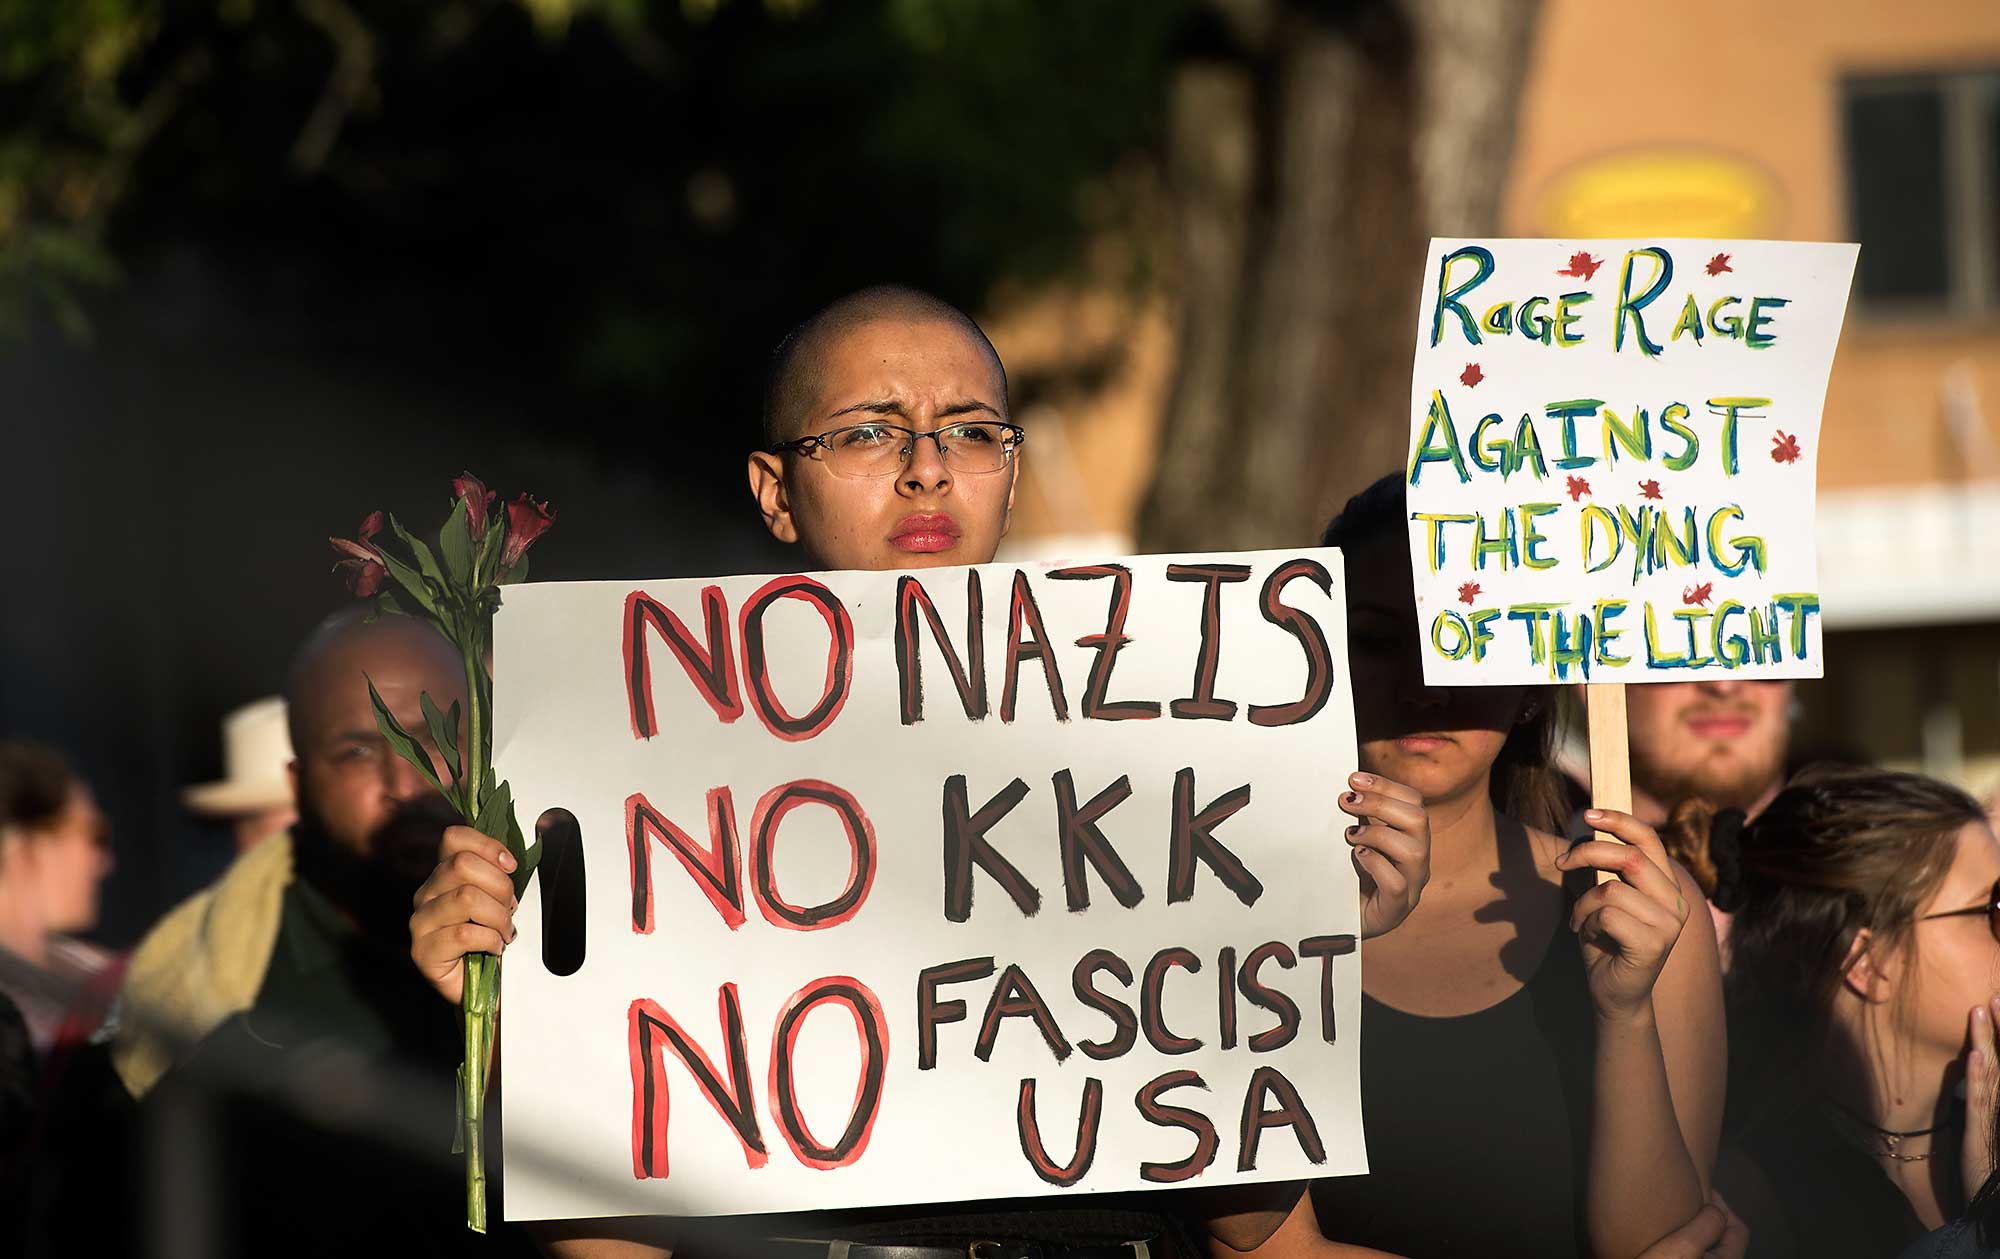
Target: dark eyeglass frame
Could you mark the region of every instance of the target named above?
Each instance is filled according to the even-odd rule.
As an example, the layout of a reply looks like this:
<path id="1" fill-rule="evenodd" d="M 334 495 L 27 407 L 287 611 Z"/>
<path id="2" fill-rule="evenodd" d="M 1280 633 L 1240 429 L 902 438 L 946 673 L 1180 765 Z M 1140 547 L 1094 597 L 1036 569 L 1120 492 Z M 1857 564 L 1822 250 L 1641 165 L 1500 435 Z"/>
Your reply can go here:
<path id="1" fill-rule="evenodd" d="M 832 452 L 834 439 L 843 434 L 862 429 L 878 429 L 903 435 L 907 447 L 900 461 L 905 465 L 912 458 L 918 441 L 928 437 L 937 444 L 940 458 L 948 461 L 949 455 L 941 435 L 948 430 L 976 425 L 1001 429 L 1002 469 L 1025 442 L 1026 429 L 1010 422 L 995 420 L 969 420 L 959 419 L 926 431 L 915 430 L 905 426 L 880 422 L 857 423 L 776 444 L 766 449 L 771 454 L 797 453 L 810 458 L 823 449 Z M 885 476 L 896 474 L 891 470 L 874 475 Z"/>
<path id="2" fill-rule="evenodd" d="M 1924 915 L 1917 918 L 1919 922 L 1939 919 L 1983 915 L 1987 916 L 1989 932 L 1996 942 L 2000 942 L 2000 880 L 1996 880 L 1989 892 L 1985 904 Z"/>

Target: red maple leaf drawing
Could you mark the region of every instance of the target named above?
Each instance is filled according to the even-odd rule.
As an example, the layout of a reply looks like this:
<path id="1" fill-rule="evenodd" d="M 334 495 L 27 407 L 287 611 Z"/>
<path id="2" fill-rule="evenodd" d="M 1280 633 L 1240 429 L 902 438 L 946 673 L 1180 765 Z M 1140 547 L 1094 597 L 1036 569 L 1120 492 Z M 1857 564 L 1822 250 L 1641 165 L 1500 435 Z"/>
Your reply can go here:
<path id="1" fill-rule="evenodd" d="M 1684 604 L 1692 606 L 1706 606 L 1712 594 L 1712 582 L 1696 585 L 1690 588 L 1684 588 L 1682 596 Z"/>
<path id="2" fill-rule="evenodd" d="M 1483 371 L 1477 363 L 1468 363 L 1459 378 L 1462 384 L 1468 387 L 1476 387 L 1484 378 Z"/>
<path id="3" fill-rule="evenodd" d="M 1795 436 L 1786 434 L 1780 429 L 1773 438 L 1774 447 L 1770 455 L 1774 461 L 1782 463 L 1792 463 L 1798 460 L 1802 453 Z"/>
<path id="4" fill-rule="evenodd" d="M 1707 264 L 1706 271 L 1708 275 L 1713 276 L 1726 272 L 1732 272 L 1733 268 L 1729 264 L 1731 255 L 1727 253 L 1718 253 L 1711 258 Z"/>
<path id="5" fill-rule="evenodd" d="M 1592 492 L 1590 486 L 1586 479 L 1572 475 L 1567 477 L 1566 491 L 1573 501 L 1580 501 L 1581 497 Z"/>
<path id="6" fill-rule="evenodd" d="M 1596 258 L 1586 252 L 1578 251 L 1571 256 L 1567 267 L 1556 272 L 1558 275 L 1578 277 L 1588 280 L 1593 279 L 1597 271 L 1602 265 L 1602 259 Z"/>
<path id="7" fill-rule="evenodd" d="M 1649 500 L 1658 500 L 1663 498 L 1658 480 L 1650 479 L 1639 482 L 1638 486 L 1643 498 Z"/>
<path id="8" fill-rule="evenodd" d="M 1475 581 L 1468 581 L 1461 584 L 1458 589 L 1458 598 L 1465 604 L 1469 606 L 1473 604 L 1477 595 L 1482 591 L 1479 583 Z"/>

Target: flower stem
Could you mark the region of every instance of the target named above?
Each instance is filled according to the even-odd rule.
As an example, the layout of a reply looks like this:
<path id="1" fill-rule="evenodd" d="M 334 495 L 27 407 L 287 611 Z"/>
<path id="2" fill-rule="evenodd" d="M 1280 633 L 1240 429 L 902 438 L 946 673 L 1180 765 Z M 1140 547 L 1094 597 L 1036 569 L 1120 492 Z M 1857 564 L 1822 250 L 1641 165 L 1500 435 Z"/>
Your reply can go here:
<path id="1" fill-rule="evenodd" d="M 464 660 L 467 696 L 466 716 L 467 726 L 463 743 L 464 788 L 465 804 L 463 811 L 468 825 L 475 819 L 482 801 L 484 767 L 482 754 L 484 750 L 484 727 L 480 675 L 482 667 L 478 657 L 479 646 L 476 642 L 465 646 Z"/>
<path id="2" fill-rule="evenodd" d="M 494 1026 L 497 958 L 486 954 L 467 955 L 462 1006 L 465 1020 L 466 1055 L 464 1069 L 460 1075 L 466 1168 L 467 1226 L 475 1232 L 486 1233 L 486 1199 L 483 1110 Z"/>
<path id="3" fill-rule="evenodd" d="M 474 952 L 465 956 L 462 1004 L 465 1023 L 465 1057 L 460 1079 L 466 1165 L 467 1227 L 482 1234 L 486 1232 L 486 1200 L 483 1109 L 497 1002 L 498 957 Z M 475 640 L 464 652 L 467 692 L 467 727 L 463 744 L 465 819 L 469 825 L 479 813 L 484 774 L 484 730 L 479 645 Z"/>

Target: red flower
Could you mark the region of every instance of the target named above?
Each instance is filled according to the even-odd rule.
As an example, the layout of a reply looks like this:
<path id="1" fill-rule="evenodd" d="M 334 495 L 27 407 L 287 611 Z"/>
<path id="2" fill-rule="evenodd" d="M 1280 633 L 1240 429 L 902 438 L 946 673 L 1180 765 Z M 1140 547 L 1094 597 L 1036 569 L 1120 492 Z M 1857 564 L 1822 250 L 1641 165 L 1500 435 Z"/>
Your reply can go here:
<path id="1" fill-rule="evenodd" d="M 1462 384 L 1469 388 L 1477 386 L 1484 378 L 1483 371 L 1477 363 L 1468 363 L 1459 378 Z"/>
<path id="2" fill-rule="evenodd" d="M 1726 272 L 1732 272 L 1734 268 L 1730 266 L 1731 255 L 1727 253 L 1716 253 L 1708 263 L 1706 269 L 1708 275 L 1713 276 Z"/>
<path id="3" fill-rule="evenodd" d="M 1706 606 L 1712 596 L 1712 582 L 1695 585 L 1684 589 L 1682 595 L 1684 605 L 1693 606 Z"/>
<path id="4" fill-rule="evenodd" d="M 502 570 L 513 567 L 522 557 L 528 547 L 552 526 L 555 515 L 546 502 L 536 503 L 525 491 L 516 501 L 507 505 L 508 527 L 501 560 Z"/>
<path id="5" fill-rule="evenodd" d="M 1461 584 L 1458 589 L 1458 596 L 1460 600 L 1469 606 L 1473 604 L 1477 595 L 1482 591 L 1479 583 L 1475 581 L 1468 581 Z"/>
<path id="6" fill-rule="evenodd" d="M 476 542 L 482 538 L 486 528 L 488 512 L 497 498 L 497 493 L 486 488 L 478 478 L 467 472 L 451 481 L 453 497 L 466 501 L 469 532 L 472 539 Z"/>
<path id="7" fill-rule="evenodd" d="M 343 557 L 335 564 L 335 571 L 341 572 L 352 593 L 358 597 L 369 597 L 378 592 L 387 579 L 388 573 L 381 560 L 379 551 L 370 540 L 384 527 L 384 512 L 376 511 L 365 517 L 358 531 L 359 541 L 335 538 L 329 540 L 336 554 Z"/>
<path id="8" fill-rule="evenodd" d="M 1801 449 L 1795 436 L 1787 434 L 1780 430 L 1773 439 L 1774 447 L 1770 455 L 1774 461 L 1782 463 L 1796 462 L 1801 456 Z"/>
<path id="9" fill-rule="evenodd" d="M 1567 477 L 1566 491 L 1573 501 L 1580 501 L 1581 497 L 1592 492 L 1588 480 L 1573 475 Z"/>
<path id="10" fill-rule="evenodd" d="M 1648 479 L 1638 483 L 1643 498 L 1647 500 L 1658 500 L 1662 498 L 1661 488 L 1657 479 Z"/>

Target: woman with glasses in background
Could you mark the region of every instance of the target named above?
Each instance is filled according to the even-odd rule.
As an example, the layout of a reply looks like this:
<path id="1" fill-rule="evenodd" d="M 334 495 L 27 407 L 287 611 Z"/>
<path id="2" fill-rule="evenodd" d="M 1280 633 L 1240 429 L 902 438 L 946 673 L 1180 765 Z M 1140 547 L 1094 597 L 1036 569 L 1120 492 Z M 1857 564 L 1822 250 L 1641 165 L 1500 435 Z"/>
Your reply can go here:
<path id="1" fill-rule="evenodd" d="M 1714 902 L 1735 914 L 1727 989 L 1731 1054 L 1729 1147 L 1718 1165 L 1717 1187 L 1749 1227 L 1751 1256 L 1888 1256 L 1960 1212 L 1991 1169 L 1995 991 L 2000 982 L 2000 843 L 1982 810 L 1963 791 L 1917 775 L 1866 769 L 1814 770 L 1799 775 L 1752 824 L 1735 811 L 1676 820 L 1705 837 L 1715 873 Z"/>

